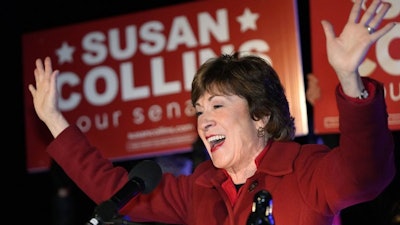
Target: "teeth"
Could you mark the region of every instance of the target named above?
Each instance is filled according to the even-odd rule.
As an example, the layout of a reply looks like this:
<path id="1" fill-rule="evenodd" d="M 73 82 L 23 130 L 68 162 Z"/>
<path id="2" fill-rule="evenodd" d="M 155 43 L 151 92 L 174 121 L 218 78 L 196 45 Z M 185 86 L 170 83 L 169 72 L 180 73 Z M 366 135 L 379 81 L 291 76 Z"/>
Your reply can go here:
<path id="1" fill-rule="evenodd" d="M 207 139 L 207 140 L 209 143 L 217 141 L 225 138 L 225 136 L 221 135 L 215 135 L 217 136 L 213 136 Z"/>

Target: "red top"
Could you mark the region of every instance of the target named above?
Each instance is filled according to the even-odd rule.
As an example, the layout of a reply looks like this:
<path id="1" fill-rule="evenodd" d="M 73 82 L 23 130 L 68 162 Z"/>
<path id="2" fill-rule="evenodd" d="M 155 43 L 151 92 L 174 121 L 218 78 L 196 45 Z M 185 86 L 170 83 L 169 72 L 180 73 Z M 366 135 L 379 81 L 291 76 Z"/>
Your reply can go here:
<path id="1" fill-rule="evenodd" d="M 129 216 L 132 221 L 138 222 L 151 221 L 174 224 L 203 225 L 245 225 L 250 212 L 254 195 L 261 190 L 269 190 L 273 199 L 273 215 L 277 225 L 330 225 L 340 210 L 349 206 L 374 199 L 391 181 L 395 174 L 393 138 L 387 124 L 388 118 L 384 97 L 383 85 L 369 78 L 363 78 L 369 91 L 369 98 L 362 100 L 345 97 L 338 86 L 336 90 L 337 105 L 339 110 L 340 146 L 331 150 L 325 145 L 311 144 L 301 145 L 295 142 L 270 142 L 260 159 L 257 172 L 247 180 L 238 193 L 227 174 L 223 170 L 215 168 L 209 160 L 198 165 L 192 175 L 175 177 L 170 174 L 164 174 L 161 182 L 150 194 L 140 194 L 121 209 L 120 214 Z M 128 173 L 124 168 L 116 167 L 108 160 L 102 157 L 101 152 L 91 145 L 77 127 L 72 125 L 62 132 L 48 147 L 48 152 L 87 195 L 98 204 L 107 200 L 128 181 Z"/>

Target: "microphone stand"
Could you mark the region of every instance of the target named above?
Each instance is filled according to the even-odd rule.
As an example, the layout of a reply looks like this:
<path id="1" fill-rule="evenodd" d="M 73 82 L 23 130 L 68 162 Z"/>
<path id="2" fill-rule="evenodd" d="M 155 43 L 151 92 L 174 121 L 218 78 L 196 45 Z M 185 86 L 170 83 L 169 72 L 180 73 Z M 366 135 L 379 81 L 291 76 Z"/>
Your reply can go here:
<path id="1" fill-rule="evenodd" d="M 125 219 L 122 218 L 124 217 L 119 215 L 118 217 L 111 219 L 108 221 L 99 220 L 98 218 L 92 218 L 88 223 L 87 221 L 86 225 L 144 225 L 141 223 L 137 223 L 129 221 Z"/>

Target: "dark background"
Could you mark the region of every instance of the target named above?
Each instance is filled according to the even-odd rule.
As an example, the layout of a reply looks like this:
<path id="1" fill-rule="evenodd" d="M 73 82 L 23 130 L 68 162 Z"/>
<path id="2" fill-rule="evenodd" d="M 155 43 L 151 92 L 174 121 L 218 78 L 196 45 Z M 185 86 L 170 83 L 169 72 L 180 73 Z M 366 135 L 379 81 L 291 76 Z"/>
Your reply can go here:
<path id="1" fill-rule="evenodd" d="M 127 1 L 117 0 L 77 1 L 73 1 L 12 1 L 2 2 L 0 7 L 1 19 L 1 32 L 2 42 L 1 49 L 2 57 L 1 61 L 2 109 L 4 125 L 3 134 L 3 180 L 3 208 L 6 208 L 6 212 L 3 216 L 3 220 L 11 224 L 35 224 L 52 225 L 53 210 L 55 206 L 54 202 L 55 188 L 58 184 L 54 180 L 51 172 L 44 172 L 28 175 L 25 164 L 25 129 L 30 129 L 24 126 L 23 107 L 23 92 L 27 87 L 23 86 L 22 63 L 21 35 L 25 33 L 114 16 L 163 7 L 191 2 L 187 0 L 147 0 L 142 1 L 132 0 Z M 311 71 L 309 16 L 308 0 L 299 0 L 298 7 L 303 64 L 303 71 L 305 75 Z M 75 198 L 74 210 L 79 212 L 76 225 L 83 225 L 91 215 L 95 206 L 77 187 L 73 191 Z M 311 137 L 299 137 L 300 142 L 308 142 Z M 308 104 L 310 122 L 312 125 L 312 111 Z M 348 212 L 348 218 L 357 213 Z M 351 224 L 362 224 L 360 223 L 347 223 Z"/>

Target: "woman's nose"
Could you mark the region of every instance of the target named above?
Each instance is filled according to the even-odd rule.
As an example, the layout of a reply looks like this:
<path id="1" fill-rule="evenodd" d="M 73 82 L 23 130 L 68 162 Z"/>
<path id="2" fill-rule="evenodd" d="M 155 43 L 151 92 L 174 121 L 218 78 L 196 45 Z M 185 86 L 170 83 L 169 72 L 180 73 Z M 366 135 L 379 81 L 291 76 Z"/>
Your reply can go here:
<path id="1" fill-rule="evenodd" d="M 215 122 L 210 116 L 206 116 L 203 112 L 203 115 L 198 120 L 199 125 L 203 130 L 207 130 L 215 124 Z"/>

